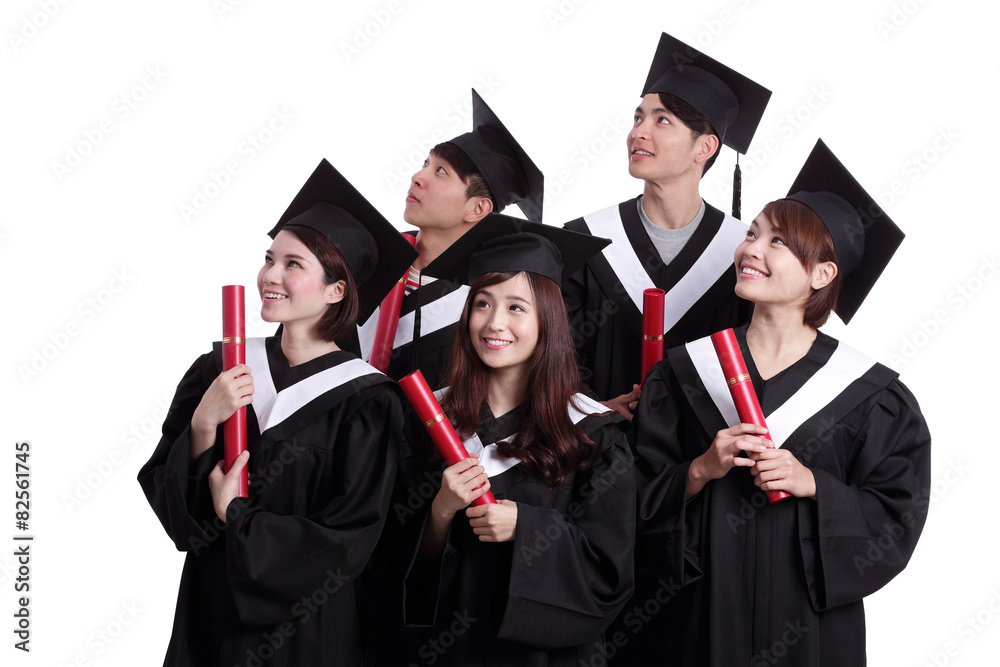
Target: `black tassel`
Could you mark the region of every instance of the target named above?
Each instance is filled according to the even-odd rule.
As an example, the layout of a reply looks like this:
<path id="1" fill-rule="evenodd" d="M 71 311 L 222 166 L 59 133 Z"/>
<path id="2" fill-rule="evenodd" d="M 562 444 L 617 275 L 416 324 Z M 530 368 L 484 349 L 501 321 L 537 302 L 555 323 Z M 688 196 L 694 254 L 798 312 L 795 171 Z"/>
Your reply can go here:
<path id="1" fill-rule="evenodd" d="M 733 185 L 732 216 L 737 219 L 741 219 L 741 190 L 742 180 L 740 167 L 738 162 L 739 158 L 739 154 L 737 152 L 737 159 L 734 171 Z"/>

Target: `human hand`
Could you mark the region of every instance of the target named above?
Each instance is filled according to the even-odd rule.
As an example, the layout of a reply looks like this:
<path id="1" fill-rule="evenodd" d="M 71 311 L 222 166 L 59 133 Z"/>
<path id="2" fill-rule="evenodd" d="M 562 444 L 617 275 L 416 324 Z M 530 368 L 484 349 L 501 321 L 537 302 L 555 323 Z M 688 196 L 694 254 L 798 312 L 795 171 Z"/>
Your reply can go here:
<path id="1" fill-rule="evenodd" d="M 641 390 L 640 385 L 634 383 L 632 391 L 614 398 L 601 403 L 610 409 L 615 411 L 630 420 L 632 419 L 634 410 L 636 409 Z"/>
<path id="2" fill-rule="evenodd" d="M 231 501 L 238 496 L 239 491 L 241 471 L 245 468 L 249 457 L 249 452 L 244 450 L 235 460 L 228 473 L 224 473 L 224 462 L 220 460 L 209 475 L 209 485 L 213 501 L 213 506 L 218 517 L 225 523 L 226 519 L 226 511 Z"/>
<path id="3" fill-rule="evenodd" d="M 472 456 L 446 468 L 443 474 L 441 486 L 432 503 L 432 510 L 438 518 L 450 521 L 454 514 L 468 506 L 471 502 L 485 493 L 489 489 L 490 484 L 484 468 L 478 462 L 478 454 Z"/>
<path id="4" fill-rule="evenodd" d="M 754 464 L 750 472 L 755 478 L 755 484 L 763 490 L 768 491 L 783 491 L 797 497 L 816 498 L 816 487 L 815 478 L 811 470 L 803 465 L 789 450 L 770 448 L 763 451 L 751 453 L 749 460 Z"/>
<path id="5" fill-rule="evenodd" d="M 466 513 L 475 534 L 479 536 L 480 542 L 503 542 L 513 540 L 515 536 L 517 517 L 517 504 L 509 500 L 499 500 L 497 504 L 487 504 L 479 506 L 467 507 Z"/>
<path id="6" fill-rule="evenodd" d="M 767 429 L 753 424 L 742 423 L 719 431 L 709 448 L 701 455 L 693 460 L 689 469 L 687 497 L 691 497 L 700 491 L 709 481 L 723 477 L 734 467 L 752 467 L 755 463 L 751 459 L 740 456 L 740 452 L 757 453 L 767 450 L 773 443 L 761 436 L 767 433 Z"/>
<path id="7" fill-rule="evenodd" d="M 250 368 L 243 363 L 219 374 L 202 397 L 192 417 L 191 424 L 191 458 L 195 458 L 214 445 L 216 428 L 234 414 L 238 409 L 251 403 L 254 387 Z"/>

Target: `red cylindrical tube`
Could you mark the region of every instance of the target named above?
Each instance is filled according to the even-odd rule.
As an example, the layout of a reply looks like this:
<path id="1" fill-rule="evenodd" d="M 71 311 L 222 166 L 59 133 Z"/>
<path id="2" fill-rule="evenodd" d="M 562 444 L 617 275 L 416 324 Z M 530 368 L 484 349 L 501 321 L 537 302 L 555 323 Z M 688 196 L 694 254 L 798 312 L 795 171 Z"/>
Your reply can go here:
<path id="1" fill-rule="evenodd" d="M 642 322 L 643 336 L 641 352 L 641 370 L 640 383 L 644 380 L 651 367 L 663 359 L 664 317 L 664 307 L 665 291 L 657 288 L 644 289 L 643 298 L 643 318 Z"/>
<path id="2" fill-rule="evenodd" d="M 222 346 L 223 372 L 237 365 L 245 363 L 245 322 L 244 285 L 227 285 L 222 287 L 223 335 Z M 247 428 L 246 407 L 241 407 L 224 423 L 224 471 L 228 473 L 234 461 L 247 447 Z M 238 493 L 239 497 L 248 497 L 248 470 L 244 468 L 241 474 Z"/>
<path id="3" fill-rule="evenodd" d="M 405 291 L 405 282 L 408 275 L 408 269 L 385 298 L 380 306 L 369 364 L 384 373 L 387 371 L 391 357 L 396 332 L 400 316 L 400 310 Z M 402 234 L 413 246 L 416 242 L 415 237 L 409 234 Z"/>
<path id="4" fill-rule="evenodd" d="M 413 406 L 419 419 L 424 423 L 436 447 L 449 466 L 471 457 L 444 413 L 419 369 L 399 380 L 400 386 Z M 472 501 L 472 505 L 477 506 L 498 502 L 490 491 L 486 491 L 484 494 Z"/>
<path id="5" fill-rule="evenodd" d="M 741 422 L 753 424 L 767 428 L 764 416 L 741 352 L 732 329 L 728 329 L 711 335 L 711 339 L 714 346 Z M 772 503 L 792 495 L 782 491 L 765 491 L 768 501 Z"/>

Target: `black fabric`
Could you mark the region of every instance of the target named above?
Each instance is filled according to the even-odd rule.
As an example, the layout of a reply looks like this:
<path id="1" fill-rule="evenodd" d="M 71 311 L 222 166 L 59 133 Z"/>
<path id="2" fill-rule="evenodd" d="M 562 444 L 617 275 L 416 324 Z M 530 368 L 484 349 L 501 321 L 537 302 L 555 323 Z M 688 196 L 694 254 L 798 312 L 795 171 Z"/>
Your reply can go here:
<path id="1" fill-rule="evenodd" d="M 725 427 L 683 348 L 675 348 L 647 376 L 634 422 L 638 498 L 637 599 L 648 599 L 665 585 L 670 589 L 665 601 L 633 639 L 640 664 L 697 665 L 770 664 L 775 658 L 794 665 L 863 665 L 865 661 L 865 620 L 862 599 L 882 587 L 906 566 L 926 519 L 930 479 L 930 435 L 915 399 L 890 370 L 877 364 L 829 404 L 807 419 L 782 445 L 815 474 L 818 500 L 790 498 L 769 505 L 747 469 L 735 468 L 685 502 L 689 463 L 708 449 L 718 429 Z M 745 328 L 736 332 L 766 416 L 786 401 L 829 359 L 837 342 L 821 333 L 809 353 L 782 373 L 763 382 L 745 345 Z"/>
<path id="2" fill-rule="evenodd" d="M 252 407 L 248 407 L 249 498 L 233 500 L 224 526 L 215 515 L 206 477 L 222 455 L 223 439 L 220 425 L 215 445 L 194 461 L 190 461 L 190 420 L 203 394 L 221 370 L 218 355 L 205 354 L 194 363 L 179 384 L 163 428 L 163 437 L 137 477 L 147 498 L 177 549 L 187 553 L 165 665 L 264 665 L 361 664 L 363 657 L 355 586 L 378 539 L 386 515 L 396 464 L 402 417 L 399 388 L 380 374 L 366 375 L 328 391 L 261 438 Z M 277 390 L 303 378 L 355 358 L 344 351 L 332 353 L 290 369 L 277 344 L 269 341 L 268 356 Z"/>
<path id="3" fill-rule="evenodd" d="M 631 391 L 633 384 L 640 383 L 642 327 L 642 314 L 625 290 L 603 254 L 598 254 L 563 283 L 563 292 L 575 345 L 580 355 L 583 374 L 591 389 L 599 399 L 606 400 Z M 628 237 L 649 278 L 648 286 L 669 290 L 691 267 L 721 227 L 724 214 L 708 204 L 702 221 L 680 253 L 668 264 L 664 264 L 643 226 L 638 214 L 636 198 L 619 204 L 619 211 Z M 731 265 L 664 336 L 664 349 L 703 337 L 718 330 L 742 325 L 750 320 L 752 304 L 735 296 L 736 271 Z M 589 232 L 585 220 L 580 218 L 566 224 L 566 228 L 581 232 Z"/>
<path id="4" fill-rule="evenodd" d="M 409 492 L 425 501 L 410 504 L 406 557 L 400 561 L 405 570 L 405 621 L 418 634 L 409 647 L 414 653 L 399 658 L 402 664 L 477 665 L 576 665 L 604 659 L 603 631 L 631 592 L 633 575 L 634 511 L 634 471 L 620 416 L 585 417 L 578 425 L 598 445 L 602 454 L 589 466 L 576 472 L 556 489 L 538 475 L 525 476 L 519 465 L 491 478 L 491 490 L 498 499 L 509 499 L 519 504 L 515 541 L 497 544 L 481 543 L 473 533 L 463 512 L 456 514 L 445 550 L 439 558 L 425 559 L 417 554 L 427 510 L 440 485 L 440 463 L 426 465 Z M 477 435 L 487 444 L 512 435 L 517 417 L 517 410 L 497 418 L 487 415 Z M 406 430 L 426 456 L 430 444 L 420 423 L 408 424 Z"/>

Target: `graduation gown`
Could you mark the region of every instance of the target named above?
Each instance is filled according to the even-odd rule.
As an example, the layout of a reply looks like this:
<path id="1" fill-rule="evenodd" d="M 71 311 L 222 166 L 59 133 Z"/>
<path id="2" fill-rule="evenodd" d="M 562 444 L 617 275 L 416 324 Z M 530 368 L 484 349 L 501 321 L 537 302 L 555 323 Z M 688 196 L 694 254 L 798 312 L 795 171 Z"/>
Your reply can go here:
<path id="1" fill-rule="evenodd" d="M 445 379 L 444 375 L 451 362 L 452 344 L 457 333 L 457 328 L 468 292 L 468 286 L 440 279 L 420 287 L 404 297 L 400 310 L 400 317 L 396 332 L 387 375 L 396 381 L 419 369 L 432 389 L 438 388 Z M 370 357 L 379 311 L 377 311 L 357 330 L 361 355 L 367 361 Z"/>
<path id="2" fill-rule="evenodd" d="M 481 543 L 463 511 L 456 514 L 442 555 L 428 559 L 418 554 L 429 501 L 418 512 L 407 551 L 410 557 L 405 578 L 405 621 L 410 626 L 427 627 L 409 662 L 444 665 L 576 665 L 604 655 L 603 632 L 633 589 L 634 474 L 631 454 L 618 416 L 592 416 L 570 410 L 575 422 L 598 446 L 601 453 L 592 464 L 576 472 L 555 489 L 539 475 L 525 475 L 515 459 L 500 458 L 493 443 L 514 435 L 518 410 L 496 418 L 487 414 L 474 439 L 465 444 L 470 452 L 483 451 L 479 459 L 487 469 L 494 496 L 519 504 L 514 541 L 502 543 Z M 578 394 L 580 408 L 590 412 L 605 411 L 604 407 Z M 435 478 L 439 489 L 441 465 L 434 465 Z"/>
<path id="3" fill-rule="evenodd" d="M 636 597 L 651 596 L 650 586 L 658 585 L 669 592 L 661 613 L 647 622 L 641 632 L 642 661 L 661 664 L 760 665 L 863 665 L 866 658 L 863 598 L 882 587 L 906 566 L 926 519 L 930 479 L 930 435 L 914 396 L 898 381 L 896 373 L 820 332 L 806 356 L 764 383 L 746 347 L 745 327 L 735 331 L 775 443 L 788 450 L 814 474 L 818 500 L 792 497 L 769 505 L 747 468 L 734 468 L 685 502 L 689 463 L 709 448 L 718 430 L 739 422 L 711 344 L 707 338 L 670 351 L 646 379 L 635 420 L 639 534 L 636 559 L 646 574 Z"/>
<path id="4" fill-rule="evenodd" d="M 664 349 L 748 322 L 753 305 L 734 294 L 736 275 L 733 260 L 735 248 L 745 238 L 747 225 L 707 204 L 703 219 L 680 253 L 668 264 L 663 263 L 640 219 L 635 198 L 567 223 L 565 228 L 612 239 L 612 243 L 563 284 L 563 292 L 575 344 L 580 355 L 585 379 L 600 401 L 632 391 L 632 384 L 641 383 L 642 295 L 644 289 L 656 287 L 666 290 Z"/>
<path id="5" fill-rule="evenodd" d="M 247 340 L 247 362 L 254 370 L 255 398 L 248 408 L 249 498 L 232 500 L 224 525 L 215 514 L 207 477 L 222 456 L 223 436 L 220 424 L 215 445 L 193 462 L 189 457 L 191 417 L 206 390 L 221 370 L 220 347 L 196 360 L 178 385 L 157 449 L 139 473 L 139 481 L 151 505 L 178 550 L 187 552 L 165 665 L 275 665 L 362 664 L 354 584 L 377 541 L 387 512 L 401 429 L 400 391 L 389 379 L 349 353 L 339 350 L 291 368 L 280 350 L 280 338 Z"/>

